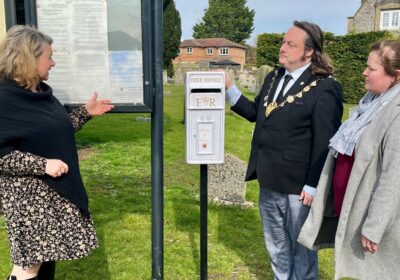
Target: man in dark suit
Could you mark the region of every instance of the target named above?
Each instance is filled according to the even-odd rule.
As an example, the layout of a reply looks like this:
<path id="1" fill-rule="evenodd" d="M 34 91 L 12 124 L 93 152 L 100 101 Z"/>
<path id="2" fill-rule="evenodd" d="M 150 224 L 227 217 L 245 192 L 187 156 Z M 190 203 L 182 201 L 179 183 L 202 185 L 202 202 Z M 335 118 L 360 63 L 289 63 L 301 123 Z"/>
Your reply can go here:
<path id="1" fill-rule="evenodd" d="M 293 26 L 285 33 L 279 53 L 279 62 L 283 66 L 267 75 L 259 95 L 252 102 L 243 96 L 227 75 L 226 81 L 227 95 L 233 111 L 250 121 L 256 123 L 251 148 L 246 180 L 257 179 L 260 186 L 259 207 L 262 220 L 266 247 L 270 256 L 275 279 L 294 279 L 301 280 L 318 278 L 318 263 L 317 252 L 308 250 L 297 242 L 298 235 L 308 213 L 328 150 L 328 142 L 339 127 L 343 109 L 341 97 L 342 93 L 341 85 L 332 77 L 333 70 L 329 58 L 323 51 L 323 36 L 320 28 L 316 24 L 295 21 Z"/>

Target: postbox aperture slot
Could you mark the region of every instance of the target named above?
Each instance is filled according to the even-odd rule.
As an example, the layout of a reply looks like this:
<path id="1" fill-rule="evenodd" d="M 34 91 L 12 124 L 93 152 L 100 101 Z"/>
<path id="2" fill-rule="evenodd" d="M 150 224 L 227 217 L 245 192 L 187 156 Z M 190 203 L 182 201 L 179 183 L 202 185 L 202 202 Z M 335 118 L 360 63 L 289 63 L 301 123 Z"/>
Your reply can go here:
<path id="1" fill-rule="evenodd" d="M 220 93 L 221 92 L 221 88 L 194 88 L 196 89 L 191 89 L 191 92 L 194 93 L 218 93 L 216 92 Z"/>

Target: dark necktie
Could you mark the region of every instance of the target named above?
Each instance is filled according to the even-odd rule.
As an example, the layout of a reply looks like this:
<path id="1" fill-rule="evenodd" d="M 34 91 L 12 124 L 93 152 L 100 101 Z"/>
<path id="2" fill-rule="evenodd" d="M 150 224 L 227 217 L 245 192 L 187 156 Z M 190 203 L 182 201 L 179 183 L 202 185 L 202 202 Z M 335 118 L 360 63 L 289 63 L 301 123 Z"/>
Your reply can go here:
<path id="1" fill-rule="evenodd" d="M 275 101 L 278 103 L 281 103 L 284 99 L 284 91 L 287 85 L 292 78 L 293 77 L 289 74 L 286 74 L 284 78 L 284 81 L 281 89 Z"/>

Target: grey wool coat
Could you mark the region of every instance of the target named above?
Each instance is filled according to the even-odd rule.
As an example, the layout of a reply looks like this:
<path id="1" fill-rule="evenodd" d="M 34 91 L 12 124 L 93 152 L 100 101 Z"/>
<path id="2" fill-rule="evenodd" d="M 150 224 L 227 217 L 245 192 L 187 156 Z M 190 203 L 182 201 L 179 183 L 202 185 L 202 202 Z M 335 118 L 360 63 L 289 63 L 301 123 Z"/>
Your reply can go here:
<path id="1" fill-rule="evenodd" d="M 363 132 L 356 146 L 354 163 L 349 180 L 339 220 L 333 214 L 331 181 L 336 160 L 329 154 L 325 163 L 317 188 L 317 193 L 312 204 L 310 212 L 297 241 L 311 249 L 317 249 L 335 246 L 335 279 L 350 277 L 358 279 L 400 279 L 400 133 L 400 93 L 394 99 L 381 110 Z M 361 243 L 362 234 L 378 244 L 378 251 L 373 255 L 362 248 Z"/>

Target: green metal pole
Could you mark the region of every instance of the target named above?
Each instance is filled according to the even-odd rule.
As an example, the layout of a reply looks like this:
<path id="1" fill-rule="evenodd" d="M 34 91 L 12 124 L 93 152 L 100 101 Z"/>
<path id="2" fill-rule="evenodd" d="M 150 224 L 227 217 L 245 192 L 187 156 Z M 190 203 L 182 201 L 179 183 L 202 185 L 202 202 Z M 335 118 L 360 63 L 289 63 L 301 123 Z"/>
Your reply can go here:
<path id="1" fill-rule="evenodd" d="M 208 230 L 208 184 L 208 175 L 207 164 L 201 164 L 200 167 L 200 280 L 207 280 L 207 270 L 208 248 L 208 238 L 207 234 Z"/>
<path id="2" fill-rule="evenodd" d="M 163 253 L 164 249 L 163 238 L 163 202 L 164 198 L 163 185 L 163 177 L 164 173 L 163 166 L 163 28 L 162 24 L 163 12 L 163 2 L 160 0 L 151 0 L 151 5 L 152 31 L 150 35 L 152 39 L 152 51 L 153 57 L 152 61 L 153 75 L 153 96 L 151 120 L 152 156 L 152 280 L 159 280 L 163 279 Z"/>

